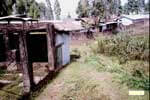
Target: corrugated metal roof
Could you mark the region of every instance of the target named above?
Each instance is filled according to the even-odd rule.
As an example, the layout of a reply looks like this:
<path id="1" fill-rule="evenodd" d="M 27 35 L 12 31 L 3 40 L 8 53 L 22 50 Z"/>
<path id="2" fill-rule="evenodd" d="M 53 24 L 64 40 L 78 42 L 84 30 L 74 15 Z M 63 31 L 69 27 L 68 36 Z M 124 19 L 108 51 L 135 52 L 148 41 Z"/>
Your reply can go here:
<path id="1" fill-rule="evenodd" d="M 54 25 L 55 29 L 59 30 L 60 31 L 75 31 L 84 29 L 82 26 L 80 21 L 77 21 L 73 20 L 75 21 L 71 20 L 72 21 L 68 20 L 69 21 L 65 20 L 66 21 L 58 20 L 42 20 L 44 21 L 39 21 L 39 24 L 41 22 L 42 23 L 46 23 L 44 24 L 48 23 L 52 23 Z M 12 24 L 23 24 L 20 22 L 24 22 L 28 23 L 28 21 L 37 21 L 39 20 L 35 20 L 31 18 L 24 18 L 13 16 L 8 16 L 4 17 L 0 17 L 0 24 L 4 24 L 8 22 L 10 22 Z"/>
<path id="2" fill-rule="evenodd" d="M 55 28 L 60 31 L 75 31 L 84 29 L 79 21 L 64 21 L 58 20 L 60 21 L 56 20 L 50 21 L 51 20 L 47 20 L 43 21 L 38 21 L 41 22 L 48 22 L 53 23 Z"/>
<path id="3" fill-rule="evenodd" d="M 122 15 L 121 18 L 125 17 L 131 19 L 132 20 L 145 19 L 149 19 L 149 15 L 148 14 L 144 15 L 139 14 L 137 15 Z"/>

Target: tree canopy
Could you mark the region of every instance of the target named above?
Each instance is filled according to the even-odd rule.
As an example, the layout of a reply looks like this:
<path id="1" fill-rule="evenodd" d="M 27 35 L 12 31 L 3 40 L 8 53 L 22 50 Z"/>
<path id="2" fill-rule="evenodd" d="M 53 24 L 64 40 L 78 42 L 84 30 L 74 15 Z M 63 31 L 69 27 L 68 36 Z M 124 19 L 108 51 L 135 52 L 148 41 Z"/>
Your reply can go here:
<path id="1" fill-rule="evenodd" d="M 54 7 L 55 17 L 58 21 L 60 19 L 61 11 L 60 5 L 58 0 L 55 0 Z"/>
<path id="2" fill-rule="evenodd" d="M 88 17 L 89 15 L 90 9 L 89 5 L 89 1 L 87 0 L 80 0 L 78 4 L 78 6 L 76 12 L 78 15 L 78 17 Z"/>
<path id="3" fill-rule="evenodd" d="M 47 6 L 48 7 L 46 11 L 46 18 L 50 20 L 53 20 L 54 19 L 53 10 L 52 9 L 50 0 L 46 0 Z"/>

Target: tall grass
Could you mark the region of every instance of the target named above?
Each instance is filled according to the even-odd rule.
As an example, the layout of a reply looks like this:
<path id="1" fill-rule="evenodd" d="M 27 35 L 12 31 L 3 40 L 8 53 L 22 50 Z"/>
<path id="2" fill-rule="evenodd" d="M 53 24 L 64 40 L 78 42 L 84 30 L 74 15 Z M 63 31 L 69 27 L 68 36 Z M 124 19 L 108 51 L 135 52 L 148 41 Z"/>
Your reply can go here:
<path id="1" fill-rule="evenodd" d="M 147 64 L 149 61 L 149 36 L 147 35 L 132 35 L 122 34 L 118 34 L 112 36 L 102 37 L 99 39 L 98 40 L 96 48 L 92 48 L 93 51 L 95 55 L 103 55 L 111 57 L 109 58 L 113 57 L 117 58 L 119 61 L 119 63 L 117 64 L 113 62 L 112 63 L 111 65 L 107 65 L 108 61 L 103 61 L 102 59 L 96 58 L 98 60 L 92 60 L 87 62 L 99 62 L 98 71 L 105 71 L 117 74 L 119 77 L 121 83 L 126 83 L 129 88 L 140 89 L 148 90 L 150 89 L 149 74 L 144 70 L 149 69 L 149 64 Z M 103 62 L 106 62 L 104 65 Z M 135 62 L 135 64 L 132 63 Z"/>
<path id="2" fill-rule="evenodd" d="M 120 63 L 124 63 L 129 60 L 138 60 L 149 61 L 149 39 L 148 35 L 134 36 L 122 34 L 118 34 L 118 35 L 110 37 L 106 37 L 108 38 L 98 40 L 98 46 L 97 51 L 98 53 L 102 53 L 110 56 L 116 56 L 120 59 Z"/>

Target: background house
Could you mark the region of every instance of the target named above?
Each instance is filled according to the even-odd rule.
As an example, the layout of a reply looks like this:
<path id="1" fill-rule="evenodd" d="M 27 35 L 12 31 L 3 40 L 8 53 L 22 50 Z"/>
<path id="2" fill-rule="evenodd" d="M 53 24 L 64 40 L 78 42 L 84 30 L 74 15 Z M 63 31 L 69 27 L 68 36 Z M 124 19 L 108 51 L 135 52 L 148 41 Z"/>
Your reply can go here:
<path id="1" fill-rule="evenodd" d="M 144 24 L 144 22 L 149 20 L 149 15 L 148 14 L 146 15 L 142 15 L 138 14 L 140 15 L 122 15 L 120 18 L 120 22 L 121 20 L 122 25 L 126 26 L 140 24 Z"/>

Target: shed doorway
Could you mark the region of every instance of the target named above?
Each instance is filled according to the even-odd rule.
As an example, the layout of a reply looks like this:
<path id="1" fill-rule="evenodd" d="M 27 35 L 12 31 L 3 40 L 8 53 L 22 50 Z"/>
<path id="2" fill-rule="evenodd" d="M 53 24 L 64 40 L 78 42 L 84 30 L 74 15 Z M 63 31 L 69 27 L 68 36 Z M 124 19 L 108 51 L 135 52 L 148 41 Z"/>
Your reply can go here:
<path id="1" fill-rule="evenodd" d="M 36 62 L 48 62 L 48 57 L 47 53 L 48 55 L 47 46 L 47 42 L 46 33 L 44 32 L 40 33 L 42 32 L 38 33 L 32 33 L 28 34 L 27 38 L 27 42 L 28 50 L 29 61 Z"/>
<path id="2" fill-rule="evenodd" d="M 3 33 L 0 33 L 0 62 L 4 62 L 6 58 L 5 55 L 5 46 L 3 37 Z"/>

